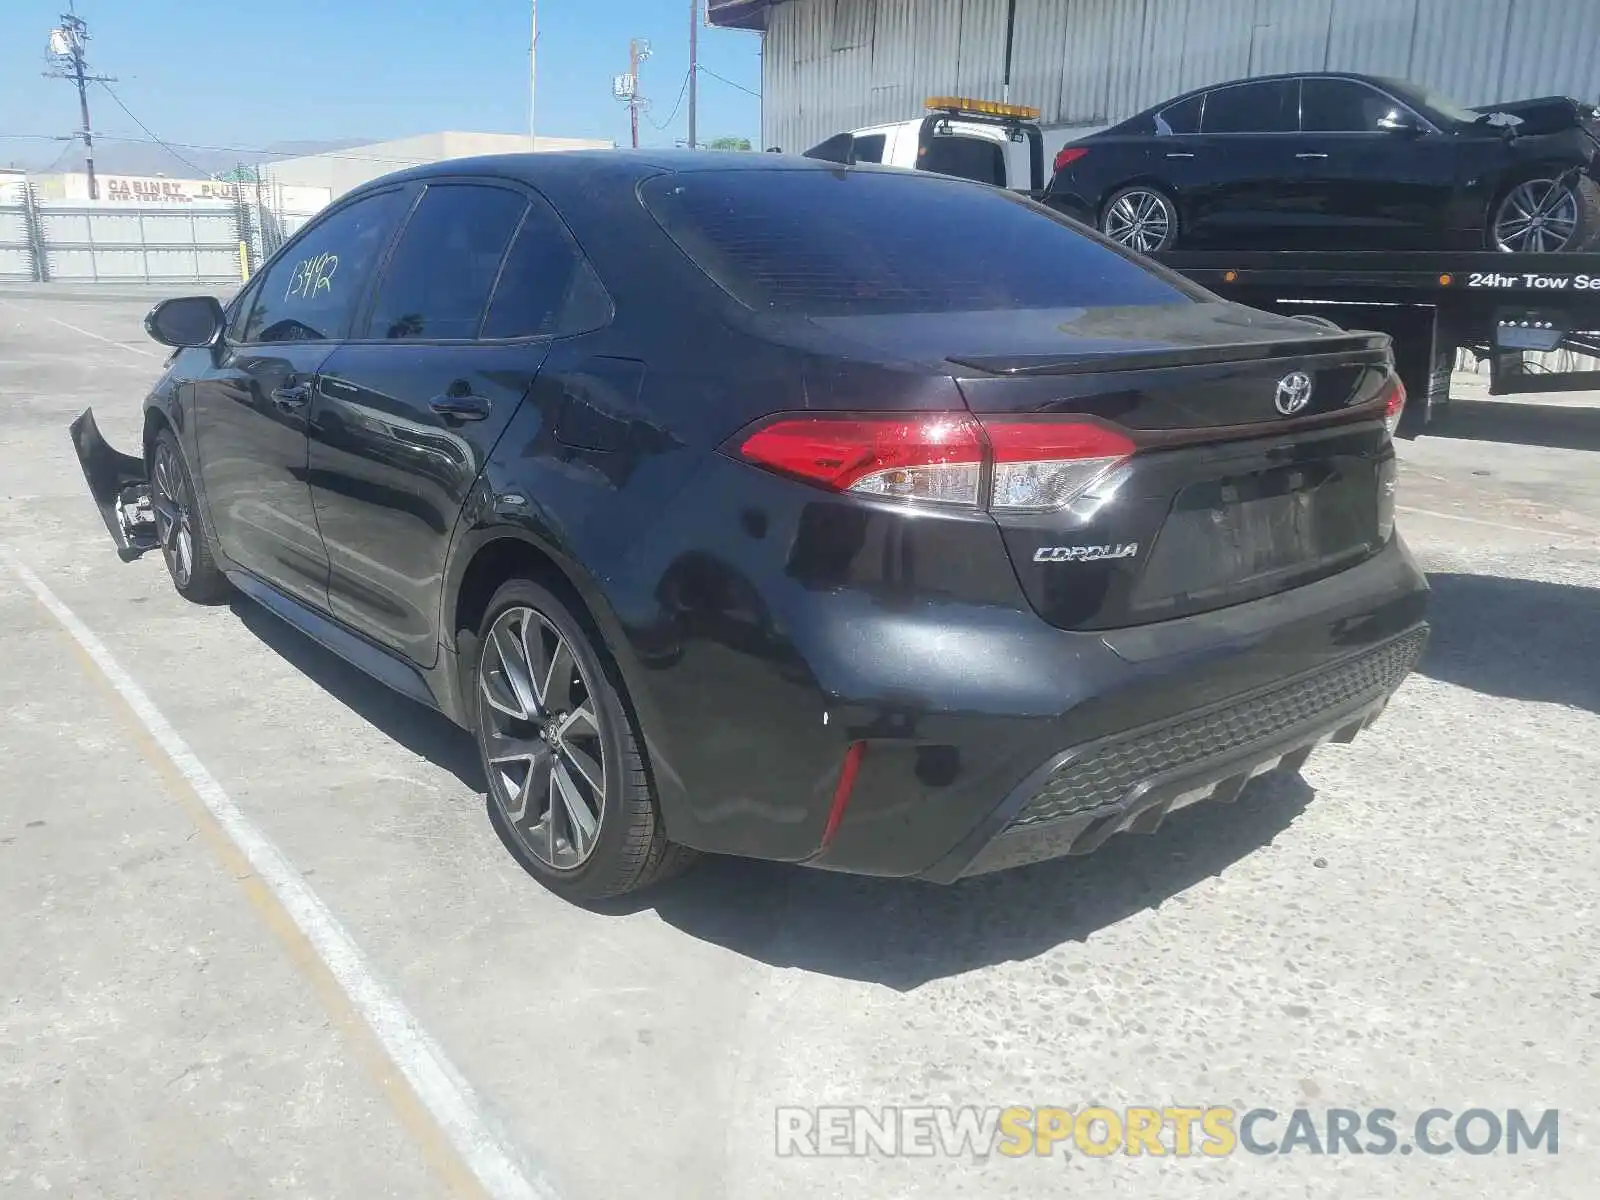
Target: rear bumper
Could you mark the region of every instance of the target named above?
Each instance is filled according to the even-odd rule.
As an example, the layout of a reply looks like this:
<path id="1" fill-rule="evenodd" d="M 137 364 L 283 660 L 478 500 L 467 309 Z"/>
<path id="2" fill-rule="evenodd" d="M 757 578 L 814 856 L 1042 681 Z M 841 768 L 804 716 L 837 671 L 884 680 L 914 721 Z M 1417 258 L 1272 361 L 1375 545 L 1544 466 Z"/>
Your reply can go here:
<path id="1" fill-rule="evenodd" d="M 1097 635 L 1063 632 L 1037 621 L 1025 651 L 975 656 L 965 675 L 992 684 L 1001 675 L 1010 704 L 991 691 L 981 711 L 911 719 L 903 731 L 877 723 L 860 757 L 855 787 L 831 840 L 807 860 L 821 868 L 943 881 L 1095 849 L 1116 831 L 1151 831 L 1174 809 L 1201 798 L 1233 799 L 1251 777 L 1268 770 L 1296 771 L 1316 745 L 1351 739 L 1379 715 L 1426 648 L 1426 580 L 1398 538 L 1379 556 L 1329 579 L 1265 599 L 1183 619 Z M 865 707 L 848 725 L 858 739 L 870 728 Z"/>
<path id="2" fill-rule="evenodd" d="M 923 877 L 943 882 L 1068 855 L 1089 853 L 1120 831 L 1152 833 L 1171 811 L 1205 799 L 1232 802 L 1254 776 L 1274 771 L 1297 773 L 1315 747 L 1326 741 L 1348 742 L 1378 717 L 1420 657 L 1427 640 L 1427 626 L 1419 627 L 1345 660 L 1171 720 L 1067 750 L 1042 765 L 1018 786 L 986 821 Z"/>

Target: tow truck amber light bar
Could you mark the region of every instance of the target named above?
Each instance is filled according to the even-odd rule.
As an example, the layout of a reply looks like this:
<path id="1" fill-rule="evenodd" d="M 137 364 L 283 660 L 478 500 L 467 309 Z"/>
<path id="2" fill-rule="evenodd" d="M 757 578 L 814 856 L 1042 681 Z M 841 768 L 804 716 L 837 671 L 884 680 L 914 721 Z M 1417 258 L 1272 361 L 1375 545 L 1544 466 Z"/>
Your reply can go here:
<path id="1" fill-rule="evenodd" d="M 1037 107 L 1014 105 L 993 101 L 964 97 L 940 97 L 929 97 L 924 104 L 928 110 L 949 112 L 953 114 L 964 114 L 1009 117 L 1024 120 L 1037 120 L 1042 113 Z"/>

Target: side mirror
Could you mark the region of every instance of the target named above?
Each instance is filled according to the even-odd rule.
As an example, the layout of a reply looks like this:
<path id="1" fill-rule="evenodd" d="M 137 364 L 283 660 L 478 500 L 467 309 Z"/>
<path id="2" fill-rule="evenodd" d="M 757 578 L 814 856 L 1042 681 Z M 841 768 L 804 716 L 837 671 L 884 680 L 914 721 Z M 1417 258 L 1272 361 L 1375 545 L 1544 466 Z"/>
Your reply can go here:
<path id="1" fill-rule="evenodd" d="M 1408 116 L 1393 110 L 1388 114 L 1377 121 L 1377 128 L 1384 132 L 1399 136 L 1419 136 L 1422 132 L 1422 128 Z"/>
<path id="2" fill-rule="evenodd" d="M 225 321 L 222 305 L 213 296 L 191 296 L 160 301 L 145 317 L 144 326 L 148 335 L 160 344 L 176 348 L 206 347 L 214 343 L 222 331 Z"/>

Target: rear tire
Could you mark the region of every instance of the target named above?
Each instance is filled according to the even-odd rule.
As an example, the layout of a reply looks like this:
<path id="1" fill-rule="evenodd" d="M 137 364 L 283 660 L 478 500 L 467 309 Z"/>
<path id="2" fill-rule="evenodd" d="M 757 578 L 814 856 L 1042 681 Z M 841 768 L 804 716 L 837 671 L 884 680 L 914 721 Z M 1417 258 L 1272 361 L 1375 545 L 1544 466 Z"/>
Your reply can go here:
<path id="1" fill-rule="evenodd" d="M 1523 178 L 1509 187 L 1496 201 L 1486 233 L 1486 249 L 1493 251 L 1535 253 L 1568 253 L 1589 251 L 1600 244 L 1600 183 L 1581 173 L 1573 183 L 1562 185 L 1559 194 L 1551 194 L 1559 181 L 1550 177 Z"/>
<path id="2" fill-rule="evenodd" d="M 1152 254 L 1175 248 L 1179 235 L 1179 220 L 1175 202 L 1164 190 L 1153 185 L 1140 184 L 1121 188 L 1113 194 L 1103 207 L 1099 221 L 1100 232 L 1117 243 L 1140 254 Z"/>
<path id="3" fill-rule="evenodd" d="M 160 429 L 152 448 L 150 460 L 151 501 L 155 511 L 163 558 L 174 586 L 180 595 L 194 603 L 211 605 L 223 602 L 231 595 L 232 587 L 215 562 L 204 521 L 199 511 L 195 490 L 176 435 L 169 427 Z"/>
<path id="4" fill-rule="evenodd" d="M 620 678 L 596 634 L 553 593 L 527 579 L 512 579 L 495 591 L 480 627 L 472 669 L 474 729 L 489 792 L 488 807 L 494 827 L 523 866 L 550 890 L 572 902 L 592 901 L 637 891 L 681 872 L 697 858 L 694 851 L 669 842 Z"/>

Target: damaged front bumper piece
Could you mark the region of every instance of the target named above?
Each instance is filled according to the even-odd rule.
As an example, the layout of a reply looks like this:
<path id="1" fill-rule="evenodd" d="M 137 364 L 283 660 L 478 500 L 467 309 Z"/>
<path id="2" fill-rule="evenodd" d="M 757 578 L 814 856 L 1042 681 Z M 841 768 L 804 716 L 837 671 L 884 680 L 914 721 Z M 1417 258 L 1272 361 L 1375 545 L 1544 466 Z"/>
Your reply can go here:
<path id="1" fill-rule="evenodd" d="M 123 561 L 130 561 L 161 546 L 160 526 L 152 496 L 145 460 L 119 452 L 107 443 L 98 428 L 91 409 L 86 409 L 70 426 L 73 444 L 92 497 Z"/>

